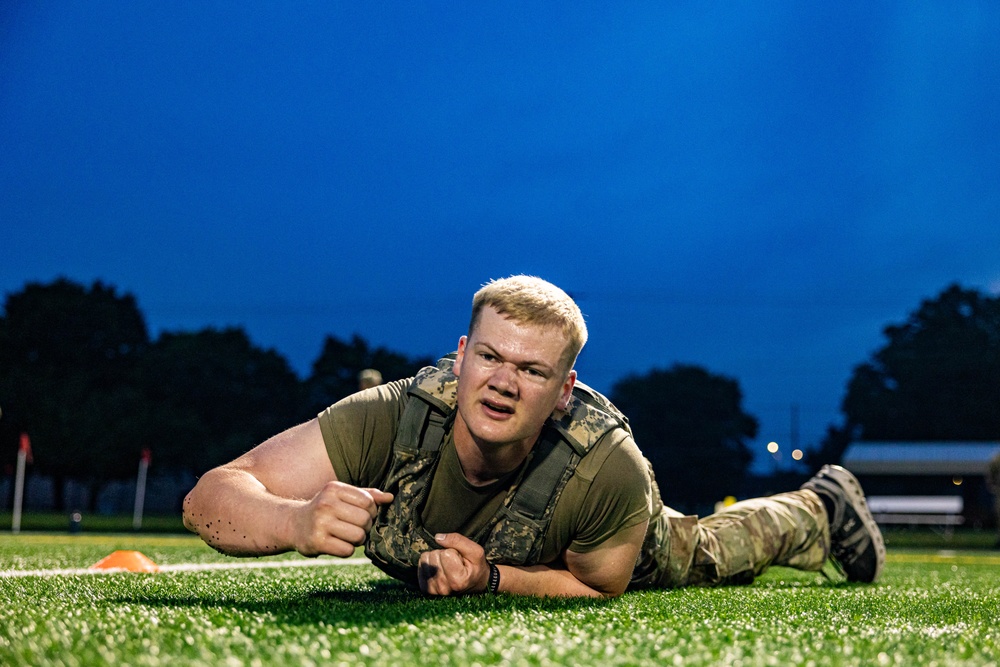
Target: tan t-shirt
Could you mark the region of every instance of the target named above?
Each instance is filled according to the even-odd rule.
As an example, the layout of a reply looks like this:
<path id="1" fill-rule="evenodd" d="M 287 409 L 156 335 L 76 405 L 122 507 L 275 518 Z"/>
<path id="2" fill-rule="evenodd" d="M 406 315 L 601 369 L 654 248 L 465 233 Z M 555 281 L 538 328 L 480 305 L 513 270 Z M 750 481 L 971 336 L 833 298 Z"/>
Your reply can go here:
<path id="1" fill-rule="evenodd" d="M 646 463 L 634 442 L 624 430 L 616 429 L 605 435 L 583 459 L 558 500 L 542 551 L 541 563 L 556 561 L 566 549 L 579 553 L 589 552 L 620 531 L 646 521 L 651 515 L 651 487 Z M 338 480 L 360 487 L 380 488 L 388 474 L 392 458 L 392 444 L 407 401 L 409 380 L 400 380 L 363 391 L 342 400 L 320 413 L 319 420 L 325 444 Z M 518 476 L 517 471 L 486 487 L 475 487 L 465 482 L 450 434 L 442 447 L 441 458 L 433 478 L 427 502 L 420 514 L 430 532 L 458 532 L 471 537 L 489 520 Z M 603 455 L 605 448 L 612 448 L 607 456 Z"/>

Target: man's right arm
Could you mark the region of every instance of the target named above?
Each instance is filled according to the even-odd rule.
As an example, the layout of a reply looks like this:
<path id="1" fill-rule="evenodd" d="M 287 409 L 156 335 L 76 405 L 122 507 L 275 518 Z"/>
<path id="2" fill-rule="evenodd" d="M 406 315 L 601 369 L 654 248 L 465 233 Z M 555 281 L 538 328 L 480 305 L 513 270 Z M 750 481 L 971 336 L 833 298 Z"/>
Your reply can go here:
<path id="1" fill-rule="evenodd" d="M 308 556 L 327 554 L 348 557 L 364 542 L 379 505 L 391 501 L 392 495 L 376 489 L 359 488 L 338 481 L 326 449 L 318 421 L 313 419 L 275 436 L 233 461 L 207 472 L 185 498 L 183 512 L 185 527 L 200 535 L 207 544 L 224 553 L 236 556 L 262 556 L 294 550 Z"/>

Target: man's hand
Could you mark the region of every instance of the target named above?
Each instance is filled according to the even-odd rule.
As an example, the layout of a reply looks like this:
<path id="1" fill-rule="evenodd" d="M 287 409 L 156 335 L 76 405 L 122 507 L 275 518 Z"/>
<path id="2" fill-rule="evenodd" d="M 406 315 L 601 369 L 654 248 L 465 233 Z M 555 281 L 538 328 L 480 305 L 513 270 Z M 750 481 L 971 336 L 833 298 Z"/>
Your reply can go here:
<path id="1" fill-rule="evenodd" d="M 324 554 L 345 557 L 353 555 L 356 547 L 364 543 L 378 510 L 378 506 L 392 501 L 394 495 L 377 489 L 357 487 L 333 480 L 327 484 L 292 517 L 292 532 L 295 549 L 303 555 L 312 557 Z"/>
<path id="2" fill-rule="evenodd" d="M 418 581 L 422 592 L 433 595 L 460 595 L 487 591 L 489 575 L 489 565 L 486 560 L 484 550 L 479 544 L 458 533 L 436 534 L 435 539 L 442 548 L 428 551 L 421 554 L 418 569 Z"/>

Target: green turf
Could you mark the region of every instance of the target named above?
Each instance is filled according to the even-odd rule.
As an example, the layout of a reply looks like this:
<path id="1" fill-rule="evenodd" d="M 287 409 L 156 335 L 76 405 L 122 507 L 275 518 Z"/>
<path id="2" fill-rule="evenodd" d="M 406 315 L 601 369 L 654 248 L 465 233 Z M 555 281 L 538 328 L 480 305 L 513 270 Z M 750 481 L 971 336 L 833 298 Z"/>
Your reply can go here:
<path id="1" fill-rule="evenodd" d="M 775 568 L 748 588 L 635 592 L 612 601 L 550 600 L 504 596 L 429 600 L 385 578 L 371 566 L 233 570 L 179 573 L 0 578 L 0 665 L 320 664 L 583 665 L 803 665 L 982 665 L 1000 662 L 1000 554 L 984 551 L 935 552 L 892 550 L 881 584 L 874 586 L 834 584 L 817 575 Z M 0 535 L 0 569 L 83 568 L 116 548 L 138 549 L 162 565 L 187 562 L 232 562 L 189 537 Z"/>

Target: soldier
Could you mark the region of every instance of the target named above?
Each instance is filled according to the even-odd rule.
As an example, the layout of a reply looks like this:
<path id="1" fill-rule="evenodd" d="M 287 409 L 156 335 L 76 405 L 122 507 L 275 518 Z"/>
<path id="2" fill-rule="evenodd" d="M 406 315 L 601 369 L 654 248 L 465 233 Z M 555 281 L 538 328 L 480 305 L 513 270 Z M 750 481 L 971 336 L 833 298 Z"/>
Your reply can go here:
<path id="1" fill-rule="evenodd" d="M 704 519 L 682 515 L 663 505 L 650 468 L 633 439 L 625 418 L 602 396 L 578 381 L 573 366 L 588 334 L 578 306 L 559 288 L 538 278 L 517 276 L 487 284 L 474 295 L 469 333 L 458 340 L 458 351 L 409 380 L 392 382 L 359 392 L 326 409 L 316 418 L 277 435 L 232 462 L 206 473 L 184 501 L 184 524 L 220 552 L 250 557 L 294 550 L 306 556 L 351 556 L 359 545 L 383 571 L 434 596 L 505 592 L 546 596 L 618 596 L 627 589 L 748 583 L 772 564 L 818 571 L 831 555 L 851 581 L 876 581 L 884 561 L 884 545 L 856 479 L 844 469 L 829 465 L 797 491 L 740 502 Z"/>
<path id="2" fill-rule="evenodd" d="M 380 385 L 383 381 L 382 374 L 376 369 L 368 368 L 361 371 L 358 375 L 358 379 L 359 391 Z"/>

